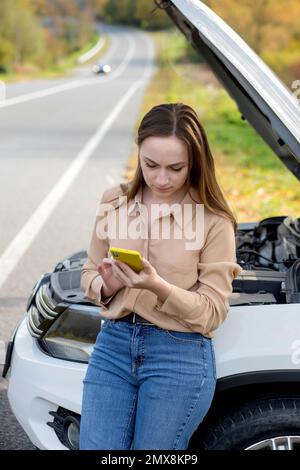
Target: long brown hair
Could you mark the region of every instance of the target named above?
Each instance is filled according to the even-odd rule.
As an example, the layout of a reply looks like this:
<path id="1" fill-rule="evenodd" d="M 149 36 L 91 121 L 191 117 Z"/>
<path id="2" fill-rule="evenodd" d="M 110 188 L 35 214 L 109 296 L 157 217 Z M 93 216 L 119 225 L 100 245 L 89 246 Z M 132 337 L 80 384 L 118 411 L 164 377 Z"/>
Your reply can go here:
<path id="1" fill-rule="evenodd" d="M 208 209 L 214 213 L 218 214 L 231 220 L 233 224 L 235 235 L 237 231 L 237 221 L 226 200 L 216 178 L 215 171 L 214 160 L 208 142 L 205 130 L 201 124 L 195 111 L 189 106 L 182 103 L 159 104 L 150 109 L 143 118 L 138 129 L 136 143 L 139 149 L 141 144 L 147 137 L 154 136 L 169 136 L 174 135 L 186 143 L 189 157 L 189 164 L 188 187 L 192 186 L 196 189 L 201 202 Z M 126 193 L 128 200 L 133 199 L 140 187 L 146 184 L 144 180 L 139 159 L 138 164 L 134 175 L 128 186 L 127 193 Z"/>

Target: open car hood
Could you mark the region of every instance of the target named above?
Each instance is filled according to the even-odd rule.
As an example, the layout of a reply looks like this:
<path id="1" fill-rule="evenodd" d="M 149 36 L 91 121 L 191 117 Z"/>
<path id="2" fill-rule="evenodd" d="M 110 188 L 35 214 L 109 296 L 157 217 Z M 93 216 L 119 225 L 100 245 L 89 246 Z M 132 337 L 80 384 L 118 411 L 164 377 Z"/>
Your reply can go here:
<path id="1" fill-rule="evenodd" d="M 242 115 L 255 129 L 295 176 L 300 180 L 300 103 L 289 89 L 253 50 L 248 46 L 246 42 L 215 13 L 199 0 L 164 0 L 158 2 L 194 48 L 209 65 L 219 80 L 236 103 Z"/>

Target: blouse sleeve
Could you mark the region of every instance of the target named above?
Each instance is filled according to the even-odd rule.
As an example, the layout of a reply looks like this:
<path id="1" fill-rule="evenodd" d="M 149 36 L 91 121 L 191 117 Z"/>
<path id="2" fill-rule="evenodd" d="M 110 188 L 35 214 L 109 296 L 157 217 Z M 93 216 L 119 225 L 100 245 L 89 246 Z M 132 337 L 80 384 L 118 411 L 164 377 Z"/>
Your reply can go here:
<path id="1" fill-rule="evenodd" d="M 172 285 L 170 293 L 164 302 L 158 301 L 155 309 L 175 318 L 178 321 L 193 331 L 198 331 L 204 335 L 215 330 L 225 319 L 227 315 L 229 307 L 229 297 L 232 292 L 232 280 L 241 273 L 243 269 L 240 265 L 236 263 L 236 248 L 234 231 L 233 226 L 230 220 L 220 216 L 217 221 L 210 229 L 207 235 L 206 241 L 201 250 L 198 265 L 198 274 L 199 288 L 194 292 Z"/>

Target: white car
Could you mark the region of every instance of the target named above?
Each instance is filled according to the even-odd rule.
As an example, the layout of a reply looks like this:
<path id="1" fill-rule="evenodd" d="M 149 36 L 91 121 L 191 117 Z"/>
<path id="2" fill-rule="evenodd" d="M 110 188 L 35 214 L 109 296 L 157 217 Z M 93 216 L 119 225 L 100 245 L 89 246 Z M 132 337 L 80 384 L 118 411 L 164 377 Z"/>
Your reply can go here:
<path id="1" fill-rule="evenodd" d="M 96 74 L 106 74 L 110 72 L 111 70 L 111 66 L 108 64 L 97 63 L 92 66 L 92 71 Z"/>
<path id="2" fill-rule="evenodd" d="M 239 224 L 237 240 L 237 260 L 244 270 L 234 281 L 228 317 L 217 331 L 213 340 L 215 350 L 218 380 L 215 396 L 210 410 L 191 439 L 189 449 L 300 449 L 300 219 L 279 215 L 259 221 Z M 80 286 L 80 273 L 87 254 L 83 251 L 66 258 L 55 267 L 54 271 L 41 277 L 29 298 L 27 311 L 8 345 L 6 363 L 3 375 L 9 379 L 8 398 L 14 414 L 34 445 L 40 449 L 78 449 L 81 403 L 84 377 L 88 360 L 101 325 L 98 307 L 84 299 Z M 243 118 L 250 123 L 287 167 L 296 177 L 300 178 L 300 107 L 295 97 L 270 69 L 224 21 L 198 0 L 175 0 L 162 3 L 166 12 L 199 53 L 203 56 L 237 104 Z"/>

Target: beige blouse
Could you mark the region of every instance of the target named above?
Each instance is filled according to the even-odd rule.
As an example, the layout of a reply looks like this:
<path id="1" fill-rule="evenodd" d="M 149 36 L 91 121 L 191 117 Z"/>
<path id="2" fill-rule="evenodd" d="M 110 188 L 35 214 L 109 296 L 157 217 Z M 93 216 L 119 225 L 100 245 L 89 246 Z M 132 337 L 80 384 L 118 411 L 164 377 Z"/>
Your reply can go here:
<path id="1" fill-rule="evenodd" d="M 166 207 L 151 220 L 151 231 L 149 235 L 147 212 L 142 202 L 142 187 L 133 200 L 127 201 L 123 191 L 126 185 L 121 185 L 105 190 L 97 207 L 95 220 L 87 253 L 88 257 L 81 273 L 81 287 L 84 291 L 84 296 L 100 307 L 100 315 L 105 318 L 116 319 L 124 316 L 133 311 L 159 327 L 171 330 L 187 332 L 198 332 L 210 338 L 214 337 L 213 332 L 226 318 L 228 311 L 233 279 L 242 272 L 242 267 L 236 263 L 236 249 L 234 232 L 232 224 L 229 220 L 213 213 L 200 204 L 199 197 L 195 189 L 191 187 L 180 203 Z M 110 246 L 138 250 L 151 263 L 162 278 L 172 284 L 172 288 L 166 300 L 162 303 L 155 294 L 149 290 L 124 287 L 111 297 L 102 299 L 101 291 L 103 280 L 96 267 L 104 257 L 109 257 L 108 250 Z M 194 239 L 190 237 L 194 232 Z"/>

